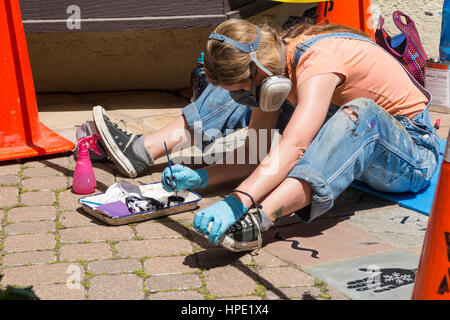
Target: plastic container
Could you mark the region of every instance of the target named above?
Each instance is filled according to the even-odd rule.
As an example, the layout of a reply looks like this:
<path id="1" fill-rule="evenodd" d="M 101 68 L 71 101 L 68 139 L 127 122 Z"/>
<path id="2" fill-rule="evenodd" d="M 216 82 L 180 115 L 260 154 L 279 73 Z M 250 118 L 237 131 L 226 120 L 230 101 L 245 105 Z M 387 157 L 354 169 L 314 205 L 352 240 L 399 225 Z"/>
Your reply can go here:
<path id="1" fill-rule="evenodd" d="M 76 165 L 73 179 L 72 188 L 73 192 L 79 194 L 90 194 L 94 192 L 96 187 L 96 181 L 91 162 L 89 154 L 89 149 L 100 155 L 100 153 L 97 148 L 96 143 L 99 137 L 98 135 L 93 135 L 91 136 L 83 137 L 77 141 L 78 150 L 77 157 L 77 161 Z"/>
<path id="2" fill-rule="evenodd" d="M 201 52 L 201 56 L 197 60 L 197 64 L 196 68 L 192 71 L 191 76 L 191 89 L 192 91 L 191 102 L 194 102 L 199 97 L 206 87 L 207 87 L 208 83 L 204 67 L 204 52 Z"/>

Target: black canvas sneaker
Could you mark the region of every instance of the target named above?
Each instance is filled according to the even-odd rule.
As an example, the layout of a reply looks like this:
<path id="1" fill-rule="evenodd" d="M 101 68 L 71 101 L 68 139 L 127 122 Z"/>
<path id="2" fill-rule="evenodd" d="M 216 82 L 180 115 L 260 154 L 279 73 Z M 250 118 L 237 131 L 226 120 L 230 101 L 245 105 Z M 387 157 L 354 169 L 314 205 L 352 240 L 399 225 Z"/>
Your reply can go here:
<path id="1" fill-rule="evenodd" d="M 111 121 L 106 114 L 104 108 L 100 106 L 93 107 L 93 117 L 95 125 L 100 136 L 104 147 L 109 156 L 117 166 L 120 172 L 125 176 L 133 178 L 143 172 L 148 166 L 144 160 L 133 152 L 132 145 L 141 135 L 133 134 L 122 129 L 116 124 Z"/>
<path id="2" fill-rule="evenodd" d="M 264 214 L 257 208 L 252 208 L 238 221 L 230 227 L 227 230 L 221 237 L 218 242 L 223 247 L 233 252 L 252 251 L 261 249 L 262 245 L 262 239 L 260 226 L 261 222 L 261 214 Z"/>

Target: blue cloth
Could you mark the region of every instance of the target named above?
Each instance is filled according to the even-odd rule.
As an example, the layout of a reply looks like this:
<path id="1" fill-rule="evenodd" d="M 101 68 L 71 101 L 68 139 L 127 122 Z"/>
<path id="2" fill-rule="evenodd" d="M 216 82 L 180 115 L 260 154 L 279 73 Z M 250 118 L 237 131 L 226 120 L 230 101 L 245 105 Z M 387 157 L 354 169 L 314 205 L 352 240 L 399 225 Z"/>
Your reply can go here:
<path id="1" fill-rule="evenodd" d="M 411 120 L 405 117 L 390 115 L 372 100 L 361 98 L 340 107 L 331 106 L 325 123 L 302 157 L 288 175 L 309 182 L 312 188 L 313 196 L 311 205 L 297 212 L 300 218 L 306 222 L 311 221 L 332 208 L 334 201 L 353 181 L 358 180 L 365 183 L 374 189 L 384 192 L 418 192 L 427 186 L 436 170 L 439 156 L 439 139 L 432 125 L 427 108 Z M 197 101 L 185 107 L 183 111 L 188 125 L 195 133 L 204 134 L 203 146 L 214 141 L 216 136 L 225 135 L 227 129 L 237 129 L 248 125 L 252 108 L 238 104 L 231 99 L 227 90 L 209 85 Z M 303 44 L 306 50 L 297 50 L 294 60 L 298 61 L 303 53 L 317 41 L 332 37 L 354 38 L 359 40 L 370 41 L 357 35 L 342 33 L 321 35 L 312 38 Z M 277 127 L 282 134 L 296 108 L 286 101 L 282 106 L 278 121 Z M 410 75 L 411 80 L 431 101 L 431 95 Z M 356 122 L 342 109 L 349 107 L 359 117 Z"/>

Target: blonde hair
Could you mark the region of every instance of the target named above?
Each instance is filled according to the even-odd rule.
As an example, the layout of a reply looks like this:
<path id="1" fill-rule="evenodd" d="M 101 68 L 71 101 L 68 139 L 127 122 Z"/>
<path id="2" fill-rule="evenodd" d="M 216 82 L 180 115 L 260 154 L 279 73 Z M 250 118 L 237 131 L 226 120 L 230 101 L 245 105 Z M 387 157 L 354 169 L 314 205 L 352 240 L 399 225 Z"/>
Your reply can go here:
<path id="1" fill-rule="evenodd" d="M 230 45 L 220 41 L 214 40 L 208 40 L 205 52 L 205 72 L 209 82 L 214 85 L 232 85 L 246 82 L 251 79 L 251 62 L 250 55 Z M 264 65 L 268 70 L 275 74 L 282 68 L 281 45 L 281 39 L 276 29 L 266 23 L 259 25 L 261 32 L 261 39 L 256 54 L 258 61 Z M 221 34 L 239 42 L 248 43 L 254 41 L 258 35 L 254 24 L 246 20 L 240 19 L 230 19 L 223 22 L 215 29 L 215 33 Z M 285 42 L 288 43 L 298 36 L 305 35 L 316 35 L 325 33 L 342 32 L 349 32 L 369 37 L 367 34 L 355 29 L 341 25 L 334 24 L 318 25 L 307 23 L 301 23 L 291 28 L 288 32 L 288 37 L 285 38 Z"/>
<path id="2" fill-rule="evenodd" d="M 248 81 L 251 77 L 250 65 L 251 65 L 250 55 L 226 43 L 214 40 L 209 40 L 206 45 L 205 58 L 205 71 L 209 82 L 214 85 L 232 85 Z M 258 61 L 264 65 L 268 70 L 276 74 L 281 66 L 281 57 L 280 55 L 281 41 L 276 30 L 265 23 L 259 27 L 261 31 L 261 37 L 256 54 Z M 257 39 L 257 32 L 254 24 L 245 20 L 237 19 L 229 19 L 219 25 L 214 31 L 239 42 L 248 43 Z"/>

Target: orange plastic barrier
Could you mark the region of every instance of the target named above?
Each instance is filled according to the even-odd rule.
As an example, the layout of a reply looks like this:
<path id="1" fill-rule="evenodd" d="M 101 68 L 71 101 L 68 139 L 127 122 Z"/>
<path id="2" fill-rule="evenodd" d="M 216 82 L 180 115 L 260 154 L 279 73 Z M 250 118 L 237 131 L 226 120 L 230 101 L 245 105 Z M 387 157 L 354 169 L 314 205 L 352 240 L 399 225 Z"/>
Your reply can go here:
<path id="1" fill-rule="evenodd" d="M 328 23 L 345 25 L 365 32 L 371 36 L 374 41 L 374 37 L 373 22 L 371 10 L 371 0 L 336 0 L 334 1 L 329 1 L 318 3 L 318 16 L 317 23 L 320 24 Z"/>
<path id="2" fill-rule="evenodd" d="M 447 144 L 435 194 L 423 246 L 414 288 L 412 296 L 412 300 L 450 300 L 450 198 L 450 144 L 447 139 Z M 450 133 L 448 138 L 450 139 Z"/>
<path id="3" fill-rule="evenodd" d="M 35 92 L 20 9 L 19 0 L 0 0 L 0 106 L 1 110 L 0 129 L 0 161 L 21 158 L 45 155 L 73 150 L 74 144 L 55 133 L 39 122 Z"/>

